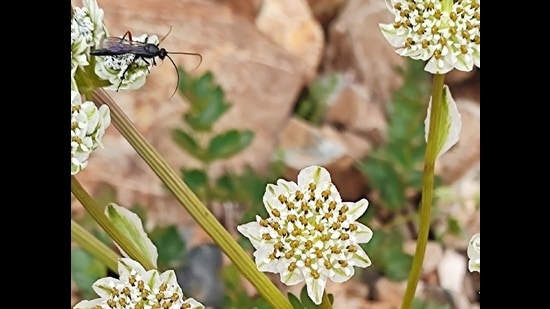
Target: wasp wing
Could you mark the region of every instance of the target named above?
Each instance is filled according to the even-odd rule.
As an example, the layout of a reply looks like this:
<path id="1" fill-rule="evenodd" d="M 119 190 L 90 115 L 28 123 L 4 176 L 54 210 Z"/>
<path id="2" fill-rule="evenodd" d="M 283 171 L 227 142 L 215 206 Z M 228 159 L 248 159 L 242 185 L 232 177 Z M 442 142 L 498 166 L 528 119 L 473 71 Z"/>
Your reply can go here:
<path id="1" fill-rule="evenodd" d="M 91 52 L 92 55 L 106 56 L 119 55 L 131 53 L 135 53 L 136 51 L 140 50 L 144 43 L 129 40 L 117 37 L 106 37 L 101 43 L 98 48 Z"/>

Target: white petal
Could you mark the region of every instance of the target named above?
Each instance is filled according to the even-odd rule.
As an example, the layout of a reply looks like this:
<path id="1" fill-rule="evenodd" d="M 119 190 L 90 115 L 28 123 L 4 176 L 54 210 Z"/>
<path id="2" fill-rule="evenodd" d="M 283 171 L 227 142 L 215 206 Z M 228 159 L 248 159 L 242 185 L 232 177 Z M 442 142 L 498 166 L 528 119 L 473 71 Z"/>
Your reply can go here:
<path id="1" fill-rule="evenodd" d="M 312 301 L 317 305 L 321 304 L 322 300 L 322 296 L 326 285 L 326 277 L 322 276 L 321 275 L 318 279 L 314 279 L 310 276 L 306 278 L 307 292 Z"/>
<path id="2" fill-rule="evenodd" d="M 310 166 L 305 168 L 300 171 L 297 178 L 299 187 L 307 186 L 312 181 L 317 184 L 325 184 L 331 182 L 331 178 L 329 172 L 325 168 L 318 166 Z"/>
<path id="3" fill-rule="evenodd" d="M 354 221 L 356 220 L 364 214 L 367 209 L 369 204 L 368 200 L 367 200 L 363 198 L 363 199 L 360 200 L 354 203 L 355 202 L 345 202 L 342 204 L 349 207 L 348 215 L 348 219 Z"/>
<path id="4" fill-rule="evenodd" d="M 301 271 L 297 268 L 292 272 L 288 271 L 288 270 L 285 272 L 281 272 L 280 275 L 281 282 L 282 282 L 287 285 L 294 285 L 304 280 L 304 277 Z"/>
<path id="5" fill-rule="evenodd" d="M 356 252 L 353 254 L 352 261 L 354 266 L 364 268 L 370 266 L 372 263 L 369 257 L 368 256 L 361 247 L 358 247 Z"/>
<path id="6" fill-rule="evenodd" d="M 373 235 L 373 233 L 371 229 L 365 225 L 359 222 L 354 222 L 354 223 L 358 228 L 355 232 L 354 234 L 356 238 L 356 242 L 359 243 L 365 243 L 369 242 Z"/>
<path id="7" fill-rule="evenodd" d="M 189 298 L 184 301 L 184 304 L 189 304 L 192 306 L 189 308 L 194 309 L 201 309 L 205 308 L 204 305 L 197 301 L 193 298 Z"/>
<path id="8" fill-rule="evenodd" d="M 457 106 L 453 98 L 447 85 L 444 85 L 443 92 L 441 114 L 441 122 L 439 123 L 437 128 L 439 133 L 437 143 L 438 157 L 447 151 L 458 142 L 461 128 L 461 117 L 458 111 Z M 430 119 L 432 103 L 432 97 L 430 100 L 428 107 L 427 116 L 425 120 L 425 139 L 427 142 L 430 123 Z"/>
<path id="9" fill-rule="evenodd" d="M 119 280 L 114 278 L 108 277 L 104 277 L 106 278 L 101 278 L 94 282 L 91 288 L 95 291 L 97 295 L 103 298 L 109 298 L 111 294 L 111 288 L 115 286 L 119 283 Z"/>
<path id="10" fill-rule="evenodd" d="M 73 309 L 95 309 L 96 307 L 97 306 L 102 304 L 106 301 L 102 298 L 97 298 L 99 299 L 89 300 L 83 300 L 78 303 L 75 305 L 74 305 Z"/>

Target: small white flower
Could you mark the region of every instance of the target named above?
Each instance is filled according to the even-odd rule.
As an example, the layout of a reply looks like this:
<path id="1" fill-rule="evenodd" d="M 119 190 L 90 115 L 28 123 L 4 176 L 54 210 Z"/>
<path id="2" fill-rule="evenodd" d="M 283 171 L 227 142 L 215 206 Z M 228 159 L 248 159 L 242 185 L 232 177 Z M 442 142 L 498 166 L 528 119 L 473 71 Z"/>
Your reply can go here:
<path id="1" fill-rule="evenodd" d="M 73 44 L 82 40 L 87 47 L 97 47 L 107 35 L 106 28 L 104 24 L 104 12 L 98 5 L 96 0 L 83 0 L 83 7 L 75 7 L 73 10 L 73 15 L 71 25 L 71 43 Z"/>
<path id="2" fill-rule="evenodd" d="M 100 78 L 108 80 L 112 85 L 104 88 L 117 91 L 120 89 L 127 90 L 140 88 L 145 84 L 145 80 L 153 65 L 153 59 L 147 59 L 147 63 L 144 59 L 138 57 L 137 60 L 134 54 L 122 54 L 124 55 L 110 56 L 96 56 L 97 61 L 95 68 L 95 72 Z M 144 43 L 158 44 L 160 39 L 155 35 L 150 35 L 144 34 L 133 38 L 132 41 Z"/>
<path id="3" fill-rule="evenodd" d="M 392 46 L 397 48 L 396 52 L 403 56 L 408 56 L 414 59 L 429 60 L 424 70 L 434 74 L 444 74 L 455 68 L 461 71 L 471 71 L 474 65 L 480 68 L 480 0 L 386 0 L 386 4 L 395 17 L 393 24 L 379 24 L 384 36 Z"/>
<path id="4" fill-rule="evenodd" d="M 468 267 L 470 272 L 474 272 L 475 271 L 480 272 L 480 233 L 475 233 L 472 237 L 469 242 L 467 250 L 467 254 L 469 258 L 469 263 Z"/>
<path id="5" fill-rule="evenodd" d="M 119 279 L 108 277 L 97 280 L 92 286 L 94 290 L 100 297 L 93 300 L 84 300 L 75 305 L 72 309 L 109 309 L 116 308 L 123 309 L 154 308 L 181 309 L 185 308 L 194 309 L 204 308 L 204 306 L 192 298 L 185 299 L 176 279 L 175 273 L 172 269 L 159 274 L 158 270 L 152 270 L 146 271 L 141 264 L 129 258 L 120 258 L 118 264 Z"/>
<path id="6" fill-rule="evenodd" d="M 107 106 L 103 105 L 98 109 L 92 101 L 81 102 L 81 95 L 76 91 L 71 91 L 71 175 L 75 175 L 87 166 L 87 160 L 91 152 L 99 146 L 103 147 L 101 143 L 105 130 L 110 124 L 110 113 Z"/>
<path id="7" fill-rule="evenodd" d="M 78 67 L 83 67 L 89 65 L 89 53 L 91 48 L 96 48 L 107 35 L 107 31 L 103 21 L 104 13 L 99 7 L 96 0 L 83 0 L 83 7 L 74 7 L 71 22 L 71 73 L 73 77 Z"/>
<path id="8" fill-rule="evenodd" d="M 368 242 L 372 237 L 371 229 L 356 221 L 367 209 L 368 202 L 365 198 L 357 202 L 342 202 L 339 192 L 331 182 L 330 175 L 326 169 L 318 166 L 310 166 L 300 171 L 297 184 L 279 178 L 276 185 L 268 184 L 263 201 L 270 218 L 265 219 L 257 216 L 255 221 L 238 226 L 238 231 L 249 239 L 256 250 L 254 254 L 256 265 L 260 271 L 279 273 L 283 283 L 293 285 L 305 280 L 308 294 L 315 304 L 320 304 L 327 278 L 335 282 L 344 282 L 354 275 L 354 267 L 367 267 L 372 263 L 359 244 Z"/>

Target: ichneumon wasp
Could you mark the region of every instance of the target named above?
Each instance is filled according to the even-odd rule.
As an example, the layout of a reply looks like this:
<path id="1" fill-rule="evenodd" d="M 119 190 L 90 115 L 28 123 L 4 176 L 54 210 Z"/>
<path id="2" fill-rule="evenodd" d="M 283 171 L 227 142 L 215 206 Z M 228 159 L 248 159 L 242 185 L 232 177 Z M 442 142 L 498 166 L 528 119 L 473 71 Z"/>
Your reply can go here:
<path id="1" fill-rule="evenodd" d="M 151 63 L 146 59 L 151 59 L 153 65 L 156 65 L 155 57 L 159 57 L 162 61 L 166 57 L 172 62 L 177 74 L 177 82 L 176 87 L 170 98 L 176 93 L 179 83 L 179 73 L 177 70 L 177 66 L 169 54 L 181 54 L 198 56 L 200 59 L 198 66 L 202 63 L 202 55 L 198 53 L 188 52 L 169 52 L 164 48 L 159 48 L 160 43 L 166 38 L 171 31 L 172 27 L 170 29 L 166 35 L 160 40 L 158 44 L 140 42 L 132 40 L 132 35 L 130 31 L 127 31 L 122 38 L 116 37 L 108 37 L 103 40 L 100 47 L 91 51 L 90 54 L 96 56 L 113 56 L 129 54 L 135 55 L 133 59 L 123 72 L 120 83 L 118 86 L 117 91 L 119 90 L 126 75 L 131 66 L 139 59 L 142 59 L 148 66 Z"/>

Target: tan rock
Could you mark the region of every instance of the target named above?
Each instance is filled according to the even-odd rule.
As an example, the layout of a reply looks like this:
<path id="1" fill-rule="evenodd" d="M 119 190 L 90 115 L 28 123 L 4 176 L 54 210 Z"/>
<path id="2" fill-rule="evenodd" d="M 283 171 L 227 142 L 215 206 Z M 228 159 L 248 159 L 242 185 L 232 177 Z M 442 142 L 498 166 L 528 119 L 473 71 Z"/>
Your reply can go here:
<path id="1" fill-rule="evenodd" d="M 422 267 L 422 274 L 425 275 L 429 274 L 435 271 L 443 256 L 443 249 L 440 243 L 433 241 L 428 241 L 426 248 L 424 261 Z M 416 241 L 413 240 L 409 240 L 404 243 L 403 247 L 403 251 L 406 253 L 414 256 L 416 248 Z"/>
<path id="2" fill-rule="evenodd" d="M 367 138 L 374 144 L 380 144 L 385 140 L 387 133 L 387 121 L 380 105 L 373 103 L 369 98 L 369 94 L 363 85 L 357 84 L 348 84 L 337 94 L 330 104 L 325 117 L 325 122 L 334 124 L 339 127 L 343 127 L 344 129 L 361 135 Z"/>
<path id="3" fill-rule="evenodd" d="M 320 23 L 324 26 L 330 22 L 333 18 L 337 16 L 339 10 L 345 2 L 345 0 L 308 0 L 309 5 L 313 14 Z"/>
<path id="4" fill-rule="evenodd" d="M 365 155 L 371 145 L 364 139 L 351 133 L 342 133 L 327 125 L 317 128 L 298 118 L 291 118 L 281 132 L 279 144 L 284 153 L 283 160 L 289 169 L 285 174 L 285 179 L 295 179 L 300 170 L 311 165 L 319 165 L 325 167 L 331 174 L 332 181 L 338 189 L 343 199 L 351 201 L 355 201 L 363 197 L 366 190 L 365 178 L 355 167 L 356 159 Z"/>
<path id="5" fill-rule="evenodd" d="M 405 58 L 395 53 L 394 49 L 383 36 L 379 28 L 379 23 L 393 23 L 393 16 L 388 10 L 384 1 L 366 0 L 348 0 L 340 14 L 330 26 L 325 58 L 323 60 L 323 67 L 328 71 L 348 71 L 353 73 L 357 80 L 361 81 L 372 94 L 372 100 L 377 103 L 384 103 L 390 99 L 392 90 L 396 89 L 400 86 L 402 79 L 395 70 L 395 66 L 404 66 Z"/>
<path id="6" fill-rule="evenodd" d="M 145 0 L 136 2 L 127 0 L 115 1 L 98 0 L 99 4 L 105 13 L 105 21 L 111 35 L 118 36 L 129 30 L 136 35 L 143 33 L 158 34 L 161 38 L 172 26 L 172 31 L 159 46 L 171 51 L 199 52 L 203 57 L 201 65 L 194 71 L 198 59 L 190 56 L 172 55 L 175 63 L 184 67 L 193 75 L 199 75 L 211 70 L 217 83 L 224 89 L 226 100 L 232 103 L 232 107 L 219 121 L 213 129 L 218 132 L 231 128 L 252 130 L 256 133 L 253 142 L 245 151 L 225 162 L 218 162 L 210 168 L 214 177 L 224 170 L 238 170 L 248 164 L 260 171 L 269 165 L 277 142 L 273 137 L 291 112 L 295 101 L 305 83 L 305 67 L 299 59 L 269 39 L 244 17 L 235 15 L 228 6 L 215 2 L 183 0 L 179 1 L 165 1 Z M 162 209 L 158 214 L 171 223 L 177 221 L 182 222 L 185 211 L 164 187 L 155 175 L 112 125 L 104 137 L 105 148 L 92 152 L 88 167 L 77 176 L 91 193 L 99 182 L 106 182 L 116 187 L 121 204 L 129 206 L 137 202 L 147 206 Z M 185 99 L 177 95 L 169 99 L 176 84 L 177 75 L 171 63 L 158 61 L 158 65 L 153 67 L 145 85 L 140 90 L 109 93 L 145 137 L 178 174 L 180 167 L 198 167 L 197 163 L 171 141 L 171 131 L 182 124 L 181 117 L 187 106 Z M 80 2 L 73 4 L 81 6 Z"/>
<path id="7" fill-rule="evenodd" d="M 307 80 L 310 81 L 316 76 L 318 66 L 322 57 L 324 46 L 324 36 L 323 31 L 319 23 L 314 17 L 306 0 L 263 0 L 258 14 L 256 20 L 256 25 L 260 31 L 291 53 L 296 56 L 305 64 Z"/>

